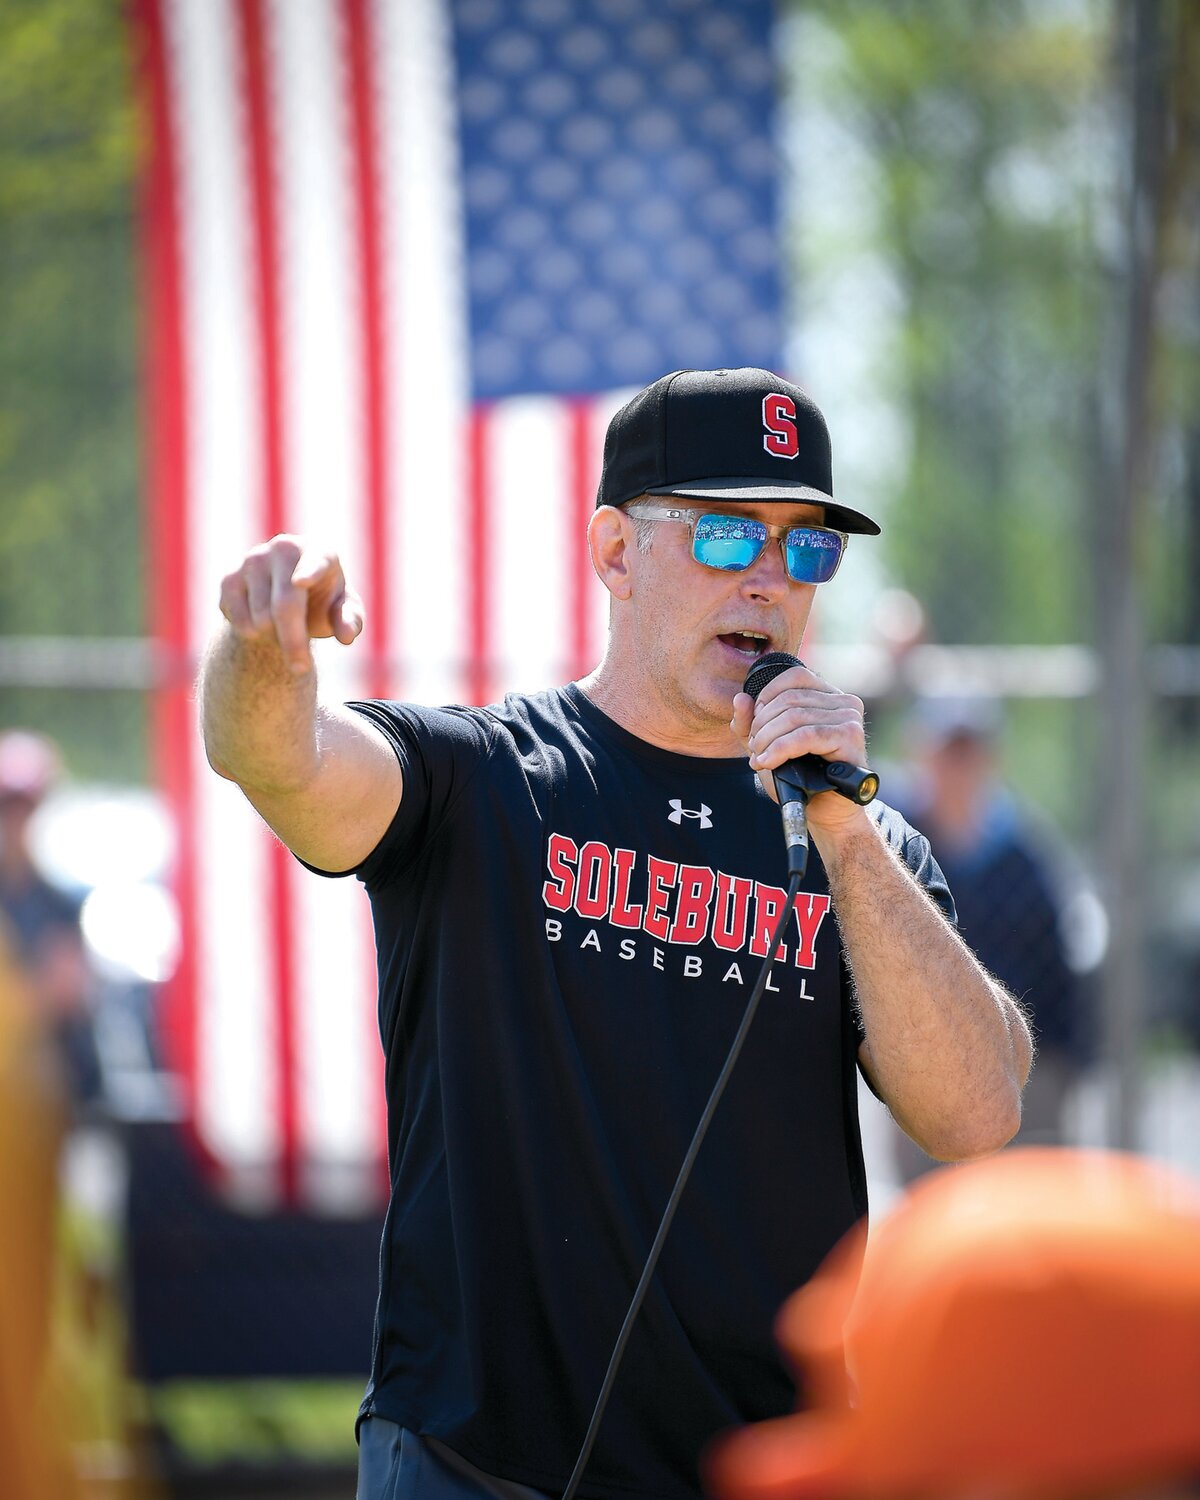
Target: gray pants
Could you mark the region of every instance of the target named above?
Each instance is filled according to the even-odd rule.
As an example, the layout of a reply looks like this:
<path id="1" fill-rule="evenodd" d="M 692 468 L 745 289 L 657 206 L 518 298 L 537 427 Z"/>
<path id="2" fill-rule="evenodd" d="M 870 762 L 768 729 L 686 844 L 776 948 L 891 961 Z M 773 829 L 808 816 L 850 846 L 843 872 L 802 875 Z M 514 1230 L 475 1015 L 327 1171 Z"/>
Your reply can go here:
<path id="1" fill-rule="evenodd" d="M 374 1417 L 362 1421 L 359 1431 L 359 1459 L 357 1500 L 549 1500 L 544 1492 L 487 1475 L 470 1464 L 435 1439 L 417 1435 L 385 1419 Z"/>

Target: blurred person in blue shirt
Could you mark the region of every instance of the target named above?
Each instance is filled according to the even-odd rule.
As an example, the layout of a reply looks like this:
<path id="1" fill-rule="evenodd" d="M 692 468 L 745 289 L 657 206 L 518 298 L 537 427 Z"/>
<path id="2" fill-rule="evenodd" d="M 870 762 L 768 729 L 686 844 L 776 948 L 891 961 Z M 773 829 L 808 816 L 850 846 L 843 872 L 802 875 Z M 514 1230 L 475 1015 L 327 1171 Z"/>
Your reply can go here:
<path id="1" fill-rule="evenodd" d="M 38 867 L 30 840 L 34 815 L 61 775 L 61 759 L 51 740 L 30 730 L 14 729 L 0 733 L 0 911 L 8 927 L 15 956 L 29 983 L 40 1021 L 56 1043 L 74 1100 L 92 1101 L 99 1090 L 99 1072 L 90 1009 L 90 976 L 81 932 L 79 903 L 68 893 L 48 880 Z"/>
<path id="2" fill-rule="evenodd" d="M 1000 780 L 998 754 L 1002 724 L 999 706 L 989 699 L 929 699 L 918 702 L 911 720 L 914 754 L 910 783 L 892 800 L 925 834 L 954 894 L 959 931 L 985 967 L 1005 984 L 1029 1015 L 1038 1049 L 1036 1063 L 1025 1092 L 1020 1144 L 1056 1145 L 1064 1142 L 1063 1107 L 1091 1054 L 1091 1001 L 1076 933 L 1084 884 L 1061 840 L 1032 814 Z M 897 1165 L 906 1180 L 933 1165 L 907 1138 L 896 1147 Z"/>

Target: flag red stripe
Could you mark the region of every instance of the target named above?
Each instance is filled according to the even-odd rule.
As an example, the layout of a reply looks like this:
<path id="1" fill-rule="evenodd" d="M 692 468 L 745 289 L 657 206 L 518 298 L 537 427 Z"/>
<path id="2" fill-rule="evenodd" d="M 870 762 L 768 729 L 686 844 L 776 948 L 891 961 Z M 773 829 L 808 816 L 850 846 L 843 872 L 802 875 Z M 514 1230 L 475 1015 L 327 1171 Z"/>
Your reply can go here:
<path id="1" fill-rule="evenodd" d="M 140 221 L 142 279 L 143 525 L 149 580 L 150 628 L 161 649 L 159 673 L 151 705 L 153 751 L 158 779 L 172 818 L 178 844 L 173 879 L 181 923 L 181 958 L 162 1009 L 165 1056 L 188 1093 L 191 1107 L 197 1055 L 197 989 L 196 854 L 192 828 L 190 665 L 188 653 L 187 492 L 188 429 L 181 242 L 178 212 L 177 143 L 161 0 L 138 0 L 132 17 L 138 49 L 139 83 L 149 145 L 142 178 Z"/>
<path id="2" fill-rule="evenodd" d="M 367 645 L 370 650 L 366 680 L 369 697 L 398 697 L 402 687 L 393 678 L 393 662 L 398 658 L 397 614 L 391 602 L 388 509 L 392 488 L 392 454 L 397 435 L 387 416 L 397 408 L 391 398 L 386 330 L 384 252 L 377 80 L 371 66 L 381 53 L 372 36 L 368 0 L 342 0 L 343 32 L 347 47 L 351 133 L 356 215 L 365 453 L 364 460 L 366 527 Z M 372 1123 L 372 1139 L 381 1149 L 381 1191 L 390 1186 L 386 1150 L 386 1109 L 381 1066 L 371 1066 L 365 1096 Z M 374 1065 L 380 1062 L 375 1007 L 364 1007 L 365 1055 Z M 372 994 L 376 987 L 376 969 L 370 949 L 364 956 L 363 993 Z"/>
<path id="3" fill-rule="evenodd" d="M 489 448 L 491 408 L 485 402 L 472 407 L 468 420 L 467 467 L 467 519 L 465 543 L 468 589 L 468 629 L 467 700 L 480 705 L 489 702 L 491 685 L 490 636 L 491 592 L 485 529 L 488 515 L 487 499 L 491 481 Z"/>
<path id="4" fill-rule="evenodd" d="M 591 471 L 590 424 L 592 405 L 587 399 L 577 399 L 568 405 L 568 467 L 570 499 L 566 541 L 567 550 L 566 567 L 570 590 L 570 675 L 577 678 L 585 674 L 595 663 L 591 661 L 590 622 L 589 603 L 592 571 L 585 533 L 594 502 Z"/>
<path id="5" fill-rule="evenodd" d="M 371 41 L 367 0 L 343 0 L 342 10 L 349 65 L 351 136 L 356 213 L 363 385 L 368 559 L 366 565 L 370 619 L 368 643 L 372 652 L 368 669 L 368 693 L 375 697 L 391 696 L 400 690 L 389 679 L 388 661 L 398 654 L 389 586 L 387 510 L 389 491 L 390 454 L 387 415 L 389 408 L 385 338 L 382 223 L 380 204 L 376 89 L 371 64 L 380 51 Z"/>
<path id="6" fill-rule="evenodd" d="M 282 340 L 280 311 L 279 240 L 275 198 L 275 172 L 263 20 L 264 0 L 239 0 L 238 7 L 246 71 L 246 100 L 248 108 L 248 148 L 253 226 L 253 280 L 258 318 L 257 337 L 262 385 L 262 500 L 264 523 L 272 534 L 284 529 L 285 464 L 284 459 Z"/>
<path id="7" fill-rule="evenodd" d="M 261 375 L 261 420 L 262 442 L 261 504 L 264 537 L 286 530 L 285 497 L 283 348 L 280 301 L 281 263 L 275 197 L 275 176 L 263 0 L 239 0 L 237 10 L 245 67 L 250 191 L 254 246 L 252 271 L 257 317 L 256 334 Z M 299 1098 L 300 1083 L 296 1007 L 295 926 L 289 887 L 291 856 L 282 845 L 272 842 L 267 868 L 267 921 L 272 940 L 269 946 L 276 973 L 277 1098 L 281 1140 L 282 1189 L 286 1203 L 297 1202 L 297 1170 L 300 1141 Z"/>
<path id="8" fill-rule="evenodd" d="M 387 416 L 396 409 L 391 401 L 386 333 L 385 252 L 381 198 L 382 191 L 377 80 L 372 66 L 381 52 L 372 34 L 369 0 L 341 0 L 341 33 L 344 41 L 349 95 L 350 148 L 355 214 L 363 412 L 364 462 L 366 631 L 362 646 L 367 649 L 366 690 L 370 697 L 398 696 L 400 689 L 391 665 L 397 657 L 396 615 L 391 602 L 388 512 L 395 433 Z M 371 1138 L 380 1151 L 381 1192 L 388 1187 L 385 1099 L 379 1068 L 370 1066 L 364 1100 L 372 1121 Z M 365 1033 L 363 1055 L 374 1064 L 379 1051 L 374 1007 L 364 1007 L 361 1019 Z M 373 994 L 377 984 L 372 951 L 363 957 L 362 993 Z"/>

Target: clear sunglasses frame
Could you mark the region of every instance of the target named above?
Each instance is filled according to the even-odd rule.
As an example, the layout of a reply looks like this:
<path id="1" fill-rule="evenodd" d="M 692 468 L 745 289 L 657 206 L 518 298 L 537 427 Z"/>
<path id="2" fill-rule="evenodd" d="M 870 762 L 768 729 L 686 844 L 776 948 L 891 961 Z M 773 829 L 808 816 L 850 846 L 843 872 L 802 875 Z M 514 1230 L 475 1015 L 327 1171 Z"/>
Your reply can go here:
<path id="1" fill-rule="evenodd" d="M 815 587 L 828 582 L 835 576 L 845 554 L 849 533 L 813 523 L 802 523 L 786 526 L 761 521 L 752 517 L 741 517 L 720 512 L 707 512 L 687 507 L 673 507 L 638 501 L 622 507 L 631 518 L 655 521 L 672 521 L 687 525 L 692 541 L 692 553 L 694 560 L 717 571 L 738 572 L 750 567 L 760 558 L 768 540 L 773 539 L 779 542 L 787 575 L 792 582 L 807 583 Z M 695 532 L 697 524 L 704 519 L 746 521 L 765 528 L 767 539 L 753 559 L 742 568 L 730 568 L 707 562 L 696 554 Z M 795 579 L 787 567 L 786 545 L 788 537 L 797 531 L 840 538 L 839 555 L 832 571 L 827 578 L 818 581 Z"/>

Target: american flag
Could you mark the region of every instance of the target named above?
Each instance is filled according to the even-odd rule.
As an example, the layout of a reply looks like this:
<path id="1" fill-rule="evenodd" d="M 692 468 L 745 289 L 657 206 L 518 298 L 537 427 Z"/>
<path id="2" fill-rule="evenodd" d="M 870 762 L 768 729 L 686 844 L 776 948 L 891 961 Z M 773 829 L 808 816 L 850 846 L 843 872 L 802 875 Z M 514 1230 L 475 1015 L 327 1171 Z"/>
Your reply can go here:
<path id="1" fill-rule="evenodd" d="M 335 545 L 367 605 L 367 629 L 355 648 L 318 651 L 327 692 L 469 702 L 571 679 L 599 659 L 607 605 L 583 546 L 608 416 L 632 391 L 674 367 L 755 364 L 778 369 L 781 352 L 771 0 L 135 0 L 149 145 L 144 176 L 143 252 L 148 506 L 154 633 L 174 660 L 193 662 L 218 623 L 218 582 L 250 546 L 281 530 L 309 534 Z M 236 790 L 208 770 L 185 686 L 161 691 L 155 720 L 160 776 L 181 832 L 177 872 L 185 954 L 164 1009 L 170 1059 L 183 1080 L 194 1137 L 234 1202 L 353 1211 L 374 1200 L 385 1182 L 382 1080 L 368 906 L 356 883 L 312 877 L 269 837 Z"/>

